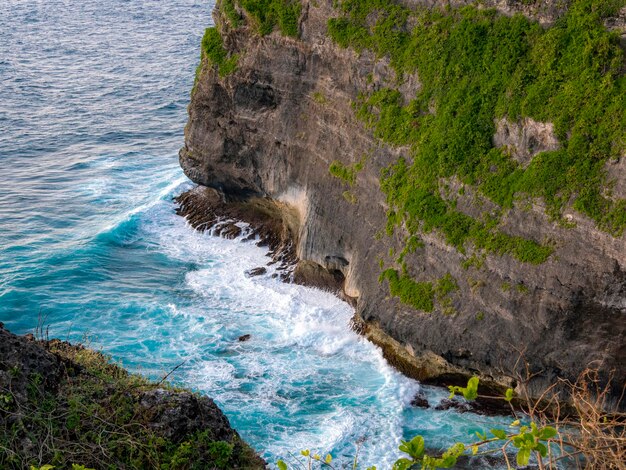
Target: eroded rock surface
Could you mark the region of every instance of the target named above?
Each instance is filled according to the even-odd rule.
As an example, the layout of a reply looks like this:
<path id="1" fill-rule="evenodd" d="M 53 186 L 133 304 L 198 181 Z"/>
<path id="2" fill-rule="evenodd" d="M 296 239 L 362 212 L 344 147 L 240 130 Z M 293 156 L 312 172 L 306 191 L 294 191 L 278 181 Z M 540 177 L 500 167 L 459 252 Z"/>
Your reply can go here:
<path id="1" fill-rule="evenodd" d="M 334 279 L 343 281 L 343 292 L 356 302 L 355 326 L 383 348 L 387 358 L 406 374 L 425 381 L 459 383 L 475 373 L 496 389 L 516 385 L 515 369 L 521 354 L 537 374 L 530 385 L 538 391 L 559 377 L 573 379 L 589 364 L 615 371 L 616 383 L 626 380 L 626 238 L 612 236 L 578 213 L 565 214 L 571 226 L 549 219 L 540 200 L 521 203 L 501 217 L 503 232 L 552 245 L 555 251 L 546 262 L 538 265 L 520 262 L 508 255 L 489 254 L 473 263 L 433 232 L 422 235 L 423 244 L 404 258 L 413 279 L 435 279 L 450 274 L 459 281 L 446 313 L 417 311 L 390 296 L 387 285 L 379 282 L 379 261 L 403 246 L 405 234 L 398 230 L 391 238 L 383 235 L 388 207 L 379 186 L 380 171 L 407 154 L 407 149 L 383 145 L 356 117 L 351 104 L 361 91 L 374 91 L 391 75 L 385 59 L 337 47 L 326 35 L 327 19 L 335 14 L 331 1 L 304 1 L 300 27 L 301 39 L 286 38 L 276 32 L 261 38 L 249 27 L 230 30 L 218 11 L 215 16 L 228 50 L 241 54 L 236 72 L 224 78 L 206 63 L 193 93 L 180 161 L 186 175 L 199 184 L 214 188 L 226 199 L 251 200 L 264 197 L 291 208 L 297 219 L 293 236 L 296 259 L 306 262 L 308 272 L 324 270 Z M 559 145 L 548 122 L 502 123 L 498 143 L 511 147 L 522 164 L 541 151 L 553 149 Z M 546 23 L 551 23 L 568 3 L 538 2 L 531 6 L 515 2 L 495 2 L 503 13 L 522 11 Z M 366 155 L 367 163 L 351 187 L 328 173 L 333 160 L 354 166 Z M 457 209 L 472 215 L 485 209 L 470 189 L 456 198 Z M 420 86 L 416 76 L 403 93 L 414 94 Z M 621 190 L 625 176 L 614 172 L 616 190 Z M 193 219 L 197 208 L 189 204 L 184 212 Z"/>
<path id="2" fill-rule="evenodd" d="M 552 123 L 544 123 L 535 121 L 530 118 L 526 118 L 521 122 L 511 122 L 504 118 L 496 122 L 496 133 L 494 137 L 494 145 L 500 148 L 504 148 L 506 152 L 522 165 L 526 166 L 534 156 L 542 152 L 557 150 L 560 146 L 559 142 L 554 132 L 554 127 Z"/>

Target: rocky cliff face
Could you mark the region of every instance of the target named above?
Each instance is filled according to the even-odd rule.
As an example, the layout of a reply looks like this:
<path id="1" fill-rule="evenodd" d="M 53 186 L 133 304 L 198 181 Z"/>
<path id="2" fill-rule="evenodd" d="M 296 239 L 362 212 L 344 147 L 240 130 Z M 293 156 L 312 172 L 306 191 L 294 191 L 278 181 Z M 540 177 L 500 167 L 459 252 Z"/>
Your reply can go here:
<path id="1" fill-rule="evenodd" d="M 499 232 L 549 246 L 552 252 L 542 263 L 524 262 L 507 252 L 483 250 L 471 252 L 454 246 L 437 230 L 419 230 L 419 240 L 401 257 L 407 276 L 416 281 L 434 280 L 431 307 L 418 308 L 392 292 L 387 281 L 380 282 L 381 264 L 391 266 L 412 231 L 401 223 L 389 237 L 385 232 L 391 203 L 381 190 L 380 173 L 403 157 L 411 162 L 411 145 L 392 145 L 374 136 L 373 130 L 357 118 L 353 104 L 362 93 L 371 93 L 393 82 L 405 104 L 422 88 L 418 74 L 405 74 L 399 82 L 388 56 L 340 47 L 328 37 L 328 20 L 339 15 L 331 0 L 303 1 L 299 24 L 299 38 L 285 37 L 277 31 L 264 36 L 257 34 L 252 17 L 236 6 L 244 24 L 234 28 L 227 15 L 216 9 L 215 18 L 228 54 L 238 54 L 237 70 L 221 77 L 214 63 L 205 58 L 193 93 L 180 161 L 186 175 L 198 184 L 217 189 L 227 201 L 267 197 L 297 214 L 298 223 L 294 235 L 297 259 L 320 266 L 343 281 L 343 292 L 356 303 L 355 324 L 372 340 L 382 346 L 389 360 L 404 372 L 420 380 L 454 382 L 476 373 L 496 387 L 515 385 L 521 353 L 535 374 L 532 386 L 540 388 L 560 377 L 572 379 L 591 362 L 605 371 L 615 370 L 616 383 L 623 384 L 626 374 L 626 237 L 599 229 L 597 223 L 566 205 L 559 221 L 549 216 L 541 198 L 534 198 L 502 211 L 497 223 Z M 551 123 L 532 120 L 508 121 L 503 118 L 494 122 L 494 147 L 508 148 L 511 156 L 524 168 L 538 153 L 561 148 Z M 441 193 L 454 194 L 455 210 L 477 219 L 487 212 L 502 209 L 470 185 L 453 176 L 441 181 Z M 495 2 L 501 13 L 525 12 L 547 25 L 565 11 L 560 3 Z M 615 189 L 624 186 L 625 173 L 612 169 Z M 626 156 L 606 164 L 616 168 L 626 160 Z M 334 161 L 340 171 L 329 172 Z"/>

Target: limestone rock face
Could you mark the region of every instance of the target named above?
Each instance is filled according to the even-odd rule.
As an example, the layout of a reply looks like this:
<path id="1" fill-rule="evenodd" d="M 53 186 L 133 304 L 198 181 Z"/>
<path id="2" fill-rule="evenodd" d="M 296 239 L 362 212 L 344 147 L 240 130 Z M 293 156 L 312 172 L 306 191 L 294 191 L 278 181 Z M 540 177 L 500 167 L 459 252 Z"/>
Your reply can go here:
<path id="1" fill-rule="evenodd" d="M 554 132 L 554 127 L 552 123 L 544 123 L 535 121 L 530 118 L 526 118 L 521 122 L 511 122 L 502 117 L 496 124 L 496 133 L 494 137 L 494 144 L 496 147 L 503 148 L 516 160 L 525 167 L 537 153 L 556 150 L 561 146 Z"/>
<path id="2" fill-rule="evenodd" d="M 626 378 L 626 237 L 616 238 L 598 229 L 593 222 L 577 213 L 566 214 L 570 227 L 550 220 L 540 200 L 510 210 L 502 219 L 503 232 L 554 245 L 555 253 L 540 266 L 517 261 L 509 256 L 488 255 L 476 266 L 463 266 L 464 257 L 434 232 L 423 235 L 424 244 L 405 258 L 413 279 L 437 279 L 449 273 L 460 282 L 452 298 L 453 314 L 419 312 L 390 296 L 387 284 L 379 282 L 380 262 L 392 249 L 401 249 L 404 234 L 384 235 L 387 206 L 379 184 L 380 172 L 409 150 L 382 145 L 356 117 L 351 105 L 361 91 L 372 91 L 394 75 L 385 59 L 337 47 L 326 35 L 327 18 L 335 15 L 331 0 L 303 1 L 299 40 L 283 37 L 277 32 L 261 38 L 249 27 L 230 30 L 218 11 L 215 16 L 228 50 L 241 54 L 236 72 L 223 78 L 210 66 L 204 65 L 192 97 L 180 162 L 187 176 L 197 183 L 221 190 L 226 198 L 267 197 L 293 207 L 299 218 L 296 252 L 299 259 L 342 274 L 345 294 L 356 299 L 355 325 L 383 348 L 388 358 L 404 372 L 422 380 L 456 382 L 476 372 L 496 386 L 515 385 L 514 368 L 522 352 L 537 376 L 532 383 L 539 388 L 559 377 L 572 379 L 590 363 L 615 372 L 618 384 Z M 529 160 L 537 152 L 559 146 L 551 131 L 551 124 L 533 122 L 501 123 L 502 134 L 493 137 L 501 145 L 513 146 L 521 161 Z M 351 187 L 329 173 L 330 164 L 336 160 L 351 166 L 366 156 L 367 163 Z M 479 210 L 480 198 L 468 190 L 457 198 L 457 209 L 471 215 Z M 622 188 L 626 176 L 615 171 L 616 189 Z M 419 77 L 410 77 L 411 83 L 413 97 L 419 86 Z"/>

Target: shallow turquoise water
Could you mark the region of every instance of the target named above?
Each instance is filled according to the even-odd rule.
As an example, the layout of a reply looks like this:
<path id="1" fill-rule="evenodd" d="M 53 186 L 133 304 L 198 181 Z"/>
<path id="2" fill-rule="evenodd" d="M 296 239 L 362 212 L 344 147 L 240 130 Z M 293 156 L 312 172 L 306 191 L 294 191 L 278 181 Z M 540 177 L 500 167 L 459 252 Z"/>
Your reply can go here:
<path id="1" fill-rule="evenodd" d="M 396 458 L 398 439 L 422 433 L 433 447 L 443 446 L 487 427 L 493 419 L 411 408 L 408 404 L 420 385 L 394 371 L 384 361 L 378 349 L 349 331 L 350 307 L 332 296 L 308 288 L 283 284 L 268 277 L 248 279 L 243 271 L 267 263 L 264 252 L 252 244 L 219 239 L 195 232 L 175 213 L 171 197 L 191 186 L 178 167 L 177 150 L 182 144 L 187 105 L 198 56 L 198 46 L 203 29 L 210 24 L 211 2 L 184 0 L 171 1 L 69 0 L 26 1 L 6 0 L 0 6 L 0 320 L 16 333 L 32 332 L 40 317 L 49 325 L 51 336 L 88 341 L 134 370 L 157 378 L 185 360 L 174 380 L 212 396 L 225 411 L 235 428 L 270 461 L 308 446 L 340 457 L 353 455 L 355 442 L 362 441 L 362 462 L 385 468 Z M 435 402 L 446 393 L 428 388 L 429 399 Z M 246 343 L 236 341 L 241 334 L 253 335 Z"/>

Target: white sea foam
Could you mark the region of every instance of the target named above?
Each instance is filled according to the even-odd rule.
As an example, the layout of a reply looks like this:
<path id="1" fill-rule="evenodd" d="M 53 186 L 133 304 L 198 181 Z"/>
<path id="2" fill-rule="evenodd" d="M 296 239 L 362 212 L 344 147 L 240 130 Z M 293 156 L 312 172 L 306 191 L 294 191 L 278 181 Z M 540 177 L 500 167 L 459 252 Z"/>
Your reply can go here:
<path id="1" fill-rule="evenodd" d="M 263 249 L 252 243 L 218 238 L 192 230 L 182 219 L 157 210 L 144 229 L 159 241 L 157 247 L 172 259 L 197 262 L 197 268 L 187 271 L 184 284 L 197 296 L 190 306 L 169 305 L 172 316 L 182 317 L 189 330 L 183 337 L 186 342 L 199 342 L 199 347 L 185 350 L 191 355 L 184 379 L 186 383 L 213 396 L 232 417 L 243 435 L 259 445 L 266 455 L 279 456 L 307 447 L 314 447 L 320 451 L 351 452 L 357 439 L 367 438 L 361 453 L 364 462 L 388 464 L 397 456 L 397 444 L 402 434 L 403 410 L 419 387 L 417 383 L 400 375 L 385 362 L 379 349 L 354 333 L 348 325 L 353 312 L 349 305 L 330 294 L 316 289 L 280 282 L 269 275 L 249 278 L 245 270 L 264 265 L 270 260 Z M 251 339 L 243 343 L 236 340 L 240 334 L 251 334 Z M 260 417 L 262 424 L 245 420 L 245 416 Z"/>
<path id="2" fill-rule="evenodd" d="M 148 201 L 137 205 L 112 220 L 97 231 L 98 234 L 101 233 L 111 232 L 117 227 L 124 222 L 131 219 L 134 215 L 146 212 L 150 209 L 163 202 L 165 198 L 170 196 L 178 189 L 185 185 L 190 186 L 188 180 L 184 175 L 180 175 L 180 171 L 176 170 L 177 177 L 168 178 L 167 180 L 172 182 L 170 183 Z"/>
<path id="3" fill-rule="evenodd" d="M 388 365 L 379 349 L 351 330 L 349 325 L 353 309 L 333 295 L 316 289 L 285 283 L 271 277 L 275 267 L 269 266 L 267 275 L 249 278 L 245 271 L 269 263 L 266 250 L 242 239 L 226 240 L 193 230 L 186 221 L 173 213 L 169 192 L 181 187 L 178 181 L 163 190 L 162 196 L 148 206 L 135 212 L 140 213 L 136 238 L 146 242 L 149 250 L 180 267 L 179 285 L 162 287 L 176 289 L 177 294 L 168 296 L 165 304 L 143 305 L 138 313 L 129 306 L 128 321 L 135 327 L 117 335 L 113 346 L 126 353 L 131 349 L 146 373 L 162 376 L 165 371 L 147 366 L 150 357 L 155 364 L 184 364 L 177 372 L 177 380 L 214 398 L 243 436 L 271 461 L 308 447 L 320 453 L 331 452 L 341 461 L 349 462 L 358 442 L 362 442 L 360 453 L 362 463 L 388 469 L 398 456 L 397 445 L 408 431 L 430 433 L 429 440 L 440 446 L 473 430 L 470 418 L 413 409 L 409 403 L 420 387 L 418 383 L 403 376 Z M 242 335 L 251 335 L 247 341 L 238 341 Z"/>

